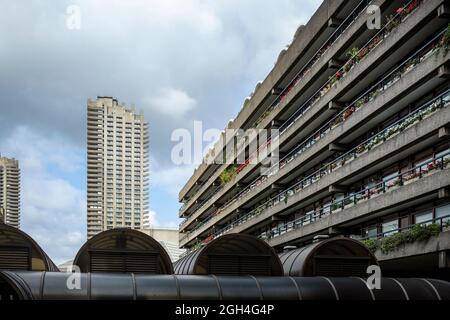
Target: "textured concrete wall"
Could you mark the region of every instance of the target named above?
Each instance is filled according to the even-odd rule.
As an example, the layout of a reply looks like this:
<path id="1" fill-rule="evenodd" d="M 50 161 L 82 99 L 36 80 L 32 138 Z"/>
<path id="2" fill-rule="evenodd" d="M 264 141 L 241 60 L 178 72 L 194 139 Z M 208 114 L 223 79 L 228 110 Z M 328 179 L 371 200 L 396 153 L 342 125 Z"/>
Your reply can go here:
<path id="1" fill-rule="evenodd" d="M 395 250 L 388 253 L 382 253 L 380 249 L 376 251 L 375 255 L 379 261 L 385 261 L 389 260 L 402 258 L 436 252 L 447 250 L 450 250 L 450 230 L 445 232 L 441 232 L 437 237 L 433 237 L 426 241 L 417 241 L 413 243 L 404 244 L 400 246 Z"/>

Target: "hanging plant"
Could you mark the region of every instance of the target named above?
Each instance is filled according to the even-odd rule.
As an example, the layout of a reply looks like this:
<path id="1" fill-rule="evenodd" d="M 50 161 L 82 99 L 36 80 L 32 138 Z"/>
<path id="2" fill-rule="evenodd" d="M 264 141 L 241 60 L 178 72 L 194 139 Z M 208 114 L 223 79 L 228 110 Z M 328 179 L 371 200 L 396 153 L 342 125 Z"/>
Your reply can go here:
<path id="1" fill-rule="evenodd" d="M 347 54 L 347 55 L 351 61 L 356 62 L 360 61 L 359 60 L 358 53 L 359 55 L 359 49 L 356 47 L 354 47 L 348 51 Z"/>
<path id="2" fill-rule="evenodd" d="M 387 17 L 387 21 L 388 21 L 386 25 L 385 24 L 385 29 L 387 33 L 389 33 L 398 26 L 400 22 L 398 18 L 395 16 L 391 15 Z M 402 7 L 401 9 L 403 9 Z M 398 10 L 400 10 L 399 8 Z"/>
<path id="3" fill-rule="evenodd" d="M 221 182 L 222 185 L 224 185 L 231 181 L 235 176 L 236 175 L 237 165 L 232 165 L 232 166 L 226 169 L 220 174 L 219 178 Z"/>
<path id="4" fill-rule="evenodd" d="M 439 43 L 439 50 L 441 50 L 441 48 L 444 52 L 444 55 L 447 54 L 450 49 L 450 24 L 449 24 L 446 29 Z"/>

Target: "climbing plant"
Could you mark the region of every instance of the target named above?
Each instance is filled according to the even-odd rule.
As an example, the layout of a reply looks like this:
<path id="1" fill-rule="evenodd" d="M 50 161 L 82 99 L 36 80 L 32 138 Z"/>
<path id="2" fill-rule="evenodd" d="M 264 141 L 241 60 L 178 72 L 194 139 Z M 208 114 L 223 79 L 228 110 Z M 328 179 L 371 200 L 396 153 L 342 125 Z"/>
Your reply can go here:
<path id="1" fill-rule="evenodd" d="M 231 181 L 235 176 L 236 175 L 237 165 L 233 165 L 229 167 L 222 172 L 219 177 L 220 180 L 222 185 L 224 185 Z"/>
<path id="2" fill-rule="evenodd" d="M 367 239 L 362 242 L 373 252 L 377 251 L 379 249 L 384 253 L 388 253 L 395 250 L 395 249 L 404 244 L 419 241 L 424 241 L 440 233 L 440 226 L 436 224 L 432 224 L 428 225 L 415 225 L 410 229 L 406 231 L 400 232 L 390 236 L 384 238 L 378 239 Z"/>

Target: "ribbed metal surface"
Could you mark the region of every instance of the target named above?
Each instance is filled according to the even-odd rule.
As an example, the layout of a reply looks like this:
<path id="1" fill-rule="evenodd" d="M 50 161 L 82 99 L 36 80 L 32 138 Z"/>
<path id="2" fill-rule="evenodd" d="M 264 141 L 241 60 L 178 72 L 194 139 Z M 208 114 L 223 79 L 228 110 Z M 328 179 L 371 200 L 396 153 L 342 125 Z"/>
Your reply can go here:
<path id="1" fill-rule="evenodd" d="M 175 274 L 194 275 L 204 275 L 208 274 L 225 275 L 279 276 L 282 276 L 282 265 L 275 251 L 265 242 L 255 237 L 244 234 L 227 234 L 212 241 L 200 249 L 191 253 L 177 261 L 174 265 Z"/>
<path id="2" fill-rule="evenodd" d="M 303 277 L 310 276 L 325 276 L 332 277 L 355 276 L 363 277 L 367 275 L 366 270 L 369 265 L 378 265 L 377 259 L 363 243 L 352 239 L 341 237 L 337 237 L 310 244 L 304 247 L 286 252 L 280 254 L 280 259 L 286 276 L 299 276 Z"/>
<path id="3" fill-rule="evenodd" d="M 154 274 L 173 274 L 173 267 L 169 256 L 161 244 L 150 236 L 139 231 L 129 229 L 119 228 L 102 232 L 89 239 L 79 250 L 74 260 L 73 264 L 79 266 L 82 272 L 105 272 L 126 273 L 131 272 L 135 273 Z"/>
<path id="4" fill-rule="evenodd" d="M 271 272 L 270 267 L 270 257 L 258 256 L 253 256 L 222 255 L 209 255 L 209 264 L 208 273 L 215 275 L 230 275 L 236 276 L 245 274 L 250 275 L 257 276 L 261 276 L 270 275 Z"/>
<path id="5" fill-rule="evenodd" d="M 67 281 L 70 274 L 62 273 L 16 272 L 0 271 L 0 292 L 8 297 L 12 296 L 16 299 L 86 299 L 100 300 L 104 299 L 137 300 L 255 300 L 450 300 L 450 283 L 441 280 L 425 279 L 401 279 L 381 278 L 381 290 L 369 290 L 363 278 L 290 277 L 256 277 L 244 276 L 236 277 L 153 275 L 113 274 L 96 273 L 88 274 L 80 274 L 80 290 L 70 290 L 67 286 Z"/>
<path id="6" fill-rule="evenodd" d="M 13 270 L 60 271 L 53 262 L 37 243 L 26 233 L 14 227 L 1 223 L 0 224 L 0 270 Z"/>
<path id="7" fill-rule="evenodd" d="M 118 252 L 98 251 L 90 252 L 91 261 L 90 272 L 119 272 L 142 273 L 155 274 L 160 273 L 158 266 L 159 255 L 156 253 L 134 252 Z"/>
<path id="8" fill-rule="evenodd" d="M 348 258 L 320 257 L 314 257 L 314 276 L 321 276 L 344 277 L 348 276 L 363 277 L 367 276 L 366 270 L 370 263 L 368 258 L 357 259 L 359 258 Z"/>
<path id="9" fill-rule="evenodd" d="M 31 266 L 30 255 L 29 249 L 25 247 L 18 247 L 14 248 L 0 248 L 0 270 L 31 270 Z"/>

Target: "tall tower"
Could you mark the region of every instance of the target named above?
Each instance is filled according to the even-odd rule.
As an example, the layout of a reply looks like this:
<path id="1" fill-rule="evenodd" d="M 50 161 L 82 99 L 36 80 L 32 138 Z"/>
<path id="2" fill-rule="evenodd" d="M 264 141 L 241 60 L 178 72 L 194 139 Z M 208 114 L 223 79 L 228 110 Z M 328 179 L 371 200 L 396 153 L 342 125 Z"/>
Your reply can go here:
<path id="1" fill-rule="evenodd" d="M 134 108 L 128 109 L 112 97 L 98 97 L 96 101 L 88 100 L 87 108 L 87 159 L 88 163 L 87 172 L 87 233 L 88 239 L 102 231 L 122 227 L 142 230 L 144 217 L 149 213 L 148 207 L 149 203 L 148 192 L 149 171 L 148 154 L 148 127 L 142 114 L 136 114 Z"/>
<path id="2" fill-rule="evenodd" d="M 0 157 L 0 222 L 5 223 L 14 227 L 19 228 L 20 226 L 20 172 L 18 160 Z"/>

